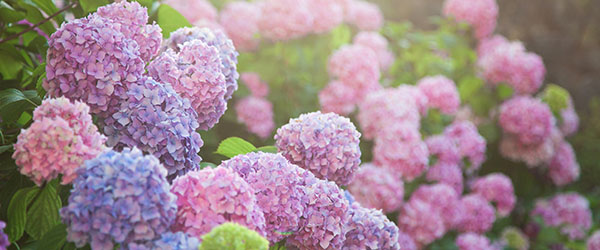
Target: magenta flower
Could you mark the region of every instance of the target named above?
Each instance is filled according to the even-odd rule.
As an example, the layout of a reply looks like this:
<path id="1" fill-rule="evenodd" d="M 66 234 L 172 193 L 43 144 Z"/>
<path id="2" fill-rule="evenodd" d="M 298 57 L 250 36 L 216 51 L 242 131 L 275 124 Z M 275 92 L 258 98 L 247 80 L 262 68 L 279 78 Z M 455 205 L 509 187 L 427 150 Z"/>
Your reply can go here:
<path id="1" fill-rule="evenodd" d="M 411 181 L 422 174 L 428 169 L 429 154 L 426 143 L 421 140 L 420 133 L 414 128 L 410 126 L 406 126 L 400 124 L 389 129 L 376 138 L 373 150 L 373 159 L 375 164 L 381 166 L 388 168 L 392 172 L 400 176 L 407 181 Z"/>
<path id="2" fill-rule="evenodd" d="M 394 130 L 389 127 L 404 126 L 408 130 L 418 130 L 420 127 L 420 116 L 418 107 L 413 96 L 406 91 L 401 91 L 397 89 L 382 89 L 368 94 L 363 102 L 359 106 L 359 111 L 357 118 L 363 134 L 366 139 L 372 139 L 378 137 L 377 133 L 381 133 L 387 130 Z"/>
<path id="3" fill-rule="evenodd" d="M 505 133 L 514 135 L 518 138 L 520 142 L 526 145 L 541 144 L 546 138 L 550 137 L 552 130 L 555 125 L 555 120 L 549 106 L 538 99 L 526 96 L 519 96 L 508 100 L 500 106 L 499 123 Z"/>
<path id="4" fill-rule="evenodd" d="M 432 206 L 425 202 L 417 199 L 405 203 L 398 218 L 398 227 L 404 232 L 411 236 L 419 248 L 428 244 L 442 237 L 446 231 L 442 217 Z"/>
<path id="5" fill-rule="evenodd" d="M 465 196 L 461 200 L 463 211 L 463 215 L 462 219 L 456 228 L 461 232 L 465 232 L 484 233 L 490 230 L 496 218 L 494 208 L 484 197 L 478 194 L 470 194 Z"/>
<path id="6" fill-rule="evenodd" d="M 330 75 L 336 78 L 340 81 L 354 89 L 357 94 L 358 100 L 362 100 L 369 92 L 377 90 L 381 88 L 379 84 L 380 72 L 379 62 L 377 56 L 373 50 L 367 47 L 359 45 L 344 45 L 333 53 L 329 58 L 328 69 Z"/>
<path id="7" fill-rule="evenodd" d="M 580 168 L 577 162 L 576 156 L 574 151 L 572 147 L 567 141 L 562 141 L 558 147 L 548 167 L 548 175 L 555 185 L 559 186 L 563 186 L 573 182 L 579 178 L 580 172 Z"/>
<path id="8" fill-rule="evenodd" d="M 558 194 L 549 199 L 536 201 L 535 207 L 531 212 L 531 216 L 540 216 L 546 225 L 560 228 L 561 233 L 569 237 L 569 239 L 574 240 L 583 239 L 586 235 L 592 224 L 592 216 L 588 200 L 577 193 L 564 193 L 562 194 Z"/>
<path id="9" fill-rule="evenodd" d="M 357 201 L 351 204 L 349 209 L 350 219 L 345 226 L 346 234 L 346 239 L 342 248 L 346 250 L 361 249 L 366 249 L 370 250 L 381 249 L 397 250 L 402 249 L 398 241 L 399 232 L 398 227 L 392 222 L 379 210 L 371 209 L 362 207 Z"/>
<path id="10" fill-rule="evenodd" d="M 468 164 L 464 166 L 469 173 L 479 168 L 485 160 L 486 145 L 486 141 L 479 133 L 476 126 L 471 121 L 456 121 L 444 130 L 444 136 L 454 139 L 459 151 L 461 158 L 468 160 Z"/>
<path id="11" fill-rule="evenodd" d="M 434 184 L 432 185 L 421 185 L 411 196 L 410 200 L 419 200 L 428 204 L 429 204 L 434 211 L 442 216 L 444 224 L 447 229 L 453 228 L 461 222 L 463 214 L 462 205 L 460 201 L 460 197 L 451 186 L 444 184 Z"/>
<path id="12" fill-rule="evenodd" d="M 503 174 L 499 173 L 493 173 L 486 176 L 477 178 L 471 185 L 472 192 L 480 195 L 489 201 L 495 204 L 499 216 L 502 217 L 508 216 L 515 206 L 516 199 L 512 182 L 510 178 Z"/>

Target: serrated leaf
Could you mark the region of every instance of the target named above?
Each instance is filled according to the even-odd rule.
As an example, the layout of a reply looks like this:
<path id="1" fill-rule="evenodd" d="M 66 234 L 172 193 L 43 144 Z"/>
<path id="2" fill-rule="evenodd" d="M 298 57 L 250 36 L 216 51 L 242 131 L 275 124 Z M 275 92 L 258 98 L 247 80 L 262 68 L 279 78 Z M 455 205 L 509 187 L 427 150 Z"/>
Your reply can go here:
<path id="1" fill-rule="evenodd" d="M 262 152 L 271 153 L 276 153 L 278 152 L 276 147 L 274 146 L 264 146 L 257 148 L 253 151 L 256 152 L 260 152 L 258 151 Z"/>
<path id="2" fill-rule="evenodd" d="M 43 235 L 55 226 L 60 223 L 59 209 L 62 207 L 62 202 L 56 191 L 56 189 L 52 184 L 47 184 L 42 190 L 39 196 L 33 202 L 27 212 L 27 218 L 25 226 L 25 230 L 29 235 L 35 239 L 41 239 Z"/>
<path id="3" fill-rule="evenodd" d="M 171 32 L 183 27 L 192 27 L 191 23 L 181 14 L 176 10 L 166 4 L 161 4 L 157 10 L 157 24 L 161 27 L 163 36 L 167 39 L 169 37 Z"/>
<path id="4" fill-rule="evenodd" d="M 106 0 L 79 0 L 79 3 L 82 8 L 86 14 L 89 13 L 96 11 L 98 7 L 100 7 L 108 4 L 109 2 Z"/>
<path id="5" fill-rule="evenodd" d="M 29 204 L 32 200 L 37 192 L 39 191 L 39 187 L 29 187 L 17 191 L 11 200 L 9 204 L 7 215 L 8 215 L 7 224 L 5 231 L 7 233 L 10 242 L 14 242 L 22 237 L 24 231 L 26 226 L 27 218 L 27 208 Z"/>
<path id="6" fill-rule="evenodd" d="M 231 137 L 222 141 L 219 145 L 217 149 L 216 153 L 224 156 L 230 158 L 242 154 L 246 154 L 254 151 L 256 148 L 255 146 L 241 138 L 237 137 Z"/>

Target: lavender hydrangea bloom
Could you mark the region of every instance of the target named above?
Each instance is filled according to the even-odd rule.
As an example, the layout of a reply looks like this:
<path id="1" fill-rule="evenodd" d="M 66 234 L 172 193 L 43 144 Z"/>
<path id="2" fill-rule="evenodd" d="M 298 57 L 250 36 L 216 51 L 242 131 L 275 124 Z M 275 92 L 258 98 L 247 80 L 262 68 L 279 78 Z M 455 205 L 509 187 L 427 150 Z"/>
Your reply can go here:
<path id="1" fill-rule="evenodd" d="M 108 19 L 95 15 L 91 15 L 85 18 L 78 19 L 63 24 L 50 38 L 48 42 L 49 48 L 47 54 L 46 77 L 42 85 L 50 96 L 64 96 L 72 100 L 80 100 L 89 105 L 92 113 L 107 117 L 116 111 L 129 86 L 139 80 L 144 71 L 144 62 L 141 57 L 139 45 L 133 40 L 119 31 L 120 24 L 115 23 Z"/>
<path id="2" fill-rule="evenodd" d="M 199 125 L 196 118 L 196 113 L 191 107 L 188 99 L 183 99 L 167 84 L 156 83 L 152 78 L 145 77 L 128 91 L 128 99 L 122 103 L 120 111 L 103 121 L 105 134 L 109 137 L 107 144 L 119 150 L 125 147 L 137 147 L 143 151 L 154 155 L 164 164 L 168 171 L 169 176 L 180 175 L 192 169 L 196 169 L 201 159 L 198 155 L 203 142 L 196 130 Z"/>
<path id="3" fill-rule="evenodd" d="M 275 144 L 279 151 L 291 162 L 299 166 L 312 172 L 317 177 L 333 181 L 340 185 L 347 185 L 353 178 L 354 172 L 360 163 L 360 158 L 361 154 L 359 146 L 360 133 L 356 129 L 349 119 L 333 113 L 322 114 L 318 111 L 312 113 L 304 114 L 295 119 L 290 119 L 290 122 L 277 130 L 275 137 Z"/>
<path id="4" fill-rule="evenodd" d="M 241 176 L 250 186 L 254 188 L 259 207 L 263 209 L 265 215 L 267 236 L 270 242 L 274 243 L 278 242 L 286 237 L 285 232 L 294 232 L 299 230 L 300 219 L 298 215 L 303 214 L 307 204 L 305 199 L 306 193 L 305 185 L 314 183 L 316 179 L 313 174 L 292 164 L 280 154 L 274 154 L 258 152 L 259 153 L 249 153 L 245 155 L 239 155 L 221 164 L 222 167 L 231 168 Z"/>
<path id="5" fill-rule="evenodd" d="M 128 249 L 133 250 L 150 250 L 154 249 L 169 250 L 197 250 L 201 242 L 196 238 L 190 236 L 182 232 L 167 232 L 169 233 L 162 234 L 160 238 L 148 243 L 144 244 L 139 244 L 133 243 L 128 245 Z"/>
<path id="6" fill-rule="evenodd" d="M 237 90 L 239 74 L 237 70 L 237 57 L 239 54 L 236 50 L 232 42 L 222 30 L 212 30 L 207 28 L 189 27 L 183 27 L 171 33 L 170 38 L 166 40 L 162 49 L 164 52 L 168 47 L 178 52 L 183 44 L 189 41 L 198 39 L 204 42 L 208 45 L 214 47 L 218 50 L 221 61 L 221 72 L 225 75 L 227 90 L 225 96 L 225 100 L 229 100 L 232 96 L 233 92 Z"/>
<path id="7" fill-rule="evenodd" d="M 398 241 L 399 230 L 397 226 L 392 222 L 379 210 L 371 209 L 362 207 L 360 204 L 355 202 L 350 207 L 349 211 L 351 218 L 345 228 L 347 231 L 346 236 L 346 240 L 342 249 L 348 250 L 371 249 L 387 249 L 391 250 L 396 249 L 401 249 Z"/>
<path id="8" fill-rule="evenodd" d="M 7 248 L 10 244 L 8 237 L 3 231 L 6 225 L 5 222 L 1 221 L 0 222 L 0 249 L 7 249 Z"/>
<path id="9" fill-rule="evenodd" d="M 120 153 L 110 150 L 89 161 L 78 171 L 78 176 L 74 182 L 68 205 L 60 210 L 62 220 L 67 226 L 67 241 L 74 242 L 77 247 L 81 247 L 90 242 L 92 249 L 112 249 L 115 243 L 123 245 L 131 243 L 151 241 L 168 231 L 176 214 L 175 196 L 170 191 L 170 187 L 166 179 L 167 171 L 154 156 L 144 156 L 140 150 L 126 148 Z"/>

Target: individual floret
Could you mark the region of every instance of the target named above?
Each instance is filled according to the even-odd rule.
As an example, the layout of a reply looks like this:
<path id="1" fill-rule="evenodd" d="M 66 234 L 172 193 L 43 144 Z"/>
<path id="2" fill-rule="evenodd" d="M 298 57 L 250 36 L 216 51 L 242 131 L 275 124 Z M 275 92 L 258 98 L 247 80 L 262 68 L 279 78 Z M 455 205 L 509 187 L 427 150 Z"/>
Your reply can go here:
<path id="1" fill-rule="evenodd" d="M 234 223 L 228 222 L 220 225 L 214 228 L 208 233 L 202 236 L 202 243 L 198 249 L 201 250 L 214 250 L 218 249 L 227 250 L 265 250 L 269 249 L 269 242 L 258 233 L 242 225 Z"/>
<path id="2" fill-rule="evenodd" d="M 499 173 L 493 173 L 475 180 L 471 185 L 472 192 L 480 195 L 489 201 L 495 204 L 499 217 L 503 217 L 508 216 L 515 206 L 516 199 L 512 182 L 506 175 Z"/>
<path id="3" fill-rule="evenodd" d="M 238 121 L 244 123 L 249 131 L 259 136 L 260 138 L 265 139 L 270 136 L 275 126 L 273 115 L 273 107 L 272 103 L 265 99 L 260 97 L 248 96 L 238 101 L 235 107 Z"/>
<path id="4" fill-rule="evenodd" d="M 357 169 L 354 179 L 347 188 L 359 203 L 365 207 L 370 208 L 381 209 L 385 214 L 399 210 L 403 203 L 404 189 L 404 184 L 402 180 L 387 168 L 376 166 L 370 163 L 365 163 Z"/>
<path id="5" fill-rule="evenodd" d="M 397 250 L 402 249 L 398 240 L 399 231 L 397 226 L 392 222 L 379 210 L 371 209 L 362 207 L 359 203 L 355 202 L 349 208 L 350 219 L 345 226 L 346 234 L 346 239 L 342 248 L 346 250 L 354 250 L 365 249 L 369 250 L 382 249 Z"/>

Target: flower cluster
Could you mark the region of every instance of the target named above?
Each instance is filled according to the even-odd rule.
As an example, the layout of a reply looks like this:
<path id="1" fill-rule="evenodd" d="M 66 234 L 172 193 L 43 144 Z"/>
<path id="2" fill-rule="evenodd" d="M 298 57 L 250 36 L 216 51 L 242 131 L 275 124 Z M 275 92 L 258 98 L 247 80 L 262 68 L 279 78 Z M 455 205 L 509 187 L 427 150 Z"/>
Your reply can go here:
<path id="1" fill-rule="evenodd" d="M 496 249 L 490 243 L 489 239 L 485 236 L 474 233 L 464 233 L 459 235 L 456 239 L 456 244 L 459 250 L 492 250 Z"/>
<path id="2" fill-rule="evenodd" d="M 368 92 L 381 88 L 378 82 L 380 76 L 380 72 L 379 61 L 376 53 L 371 48 L 360 45 L 344 45 L 330 56 L 328 64 L 328 70 L 331 76 L 341 81 L 355 90 L 356 98 L 361 101 Z"/>
<path id="3" fill-rule="evenodd" d="M 555 120 L 549 106 L 538 99 L 526 96 L 518 96 L 506 101 L 500 106 L 499 123 L 505 133 L 518 137 L 520 142 L 526 145 L 539 144 L 549 137 L 555 124 Z"/>
<path id="4" fill-rule="evenodd" d="M 353 39 L 353 44 L 364 46 L 369 48 L 374 51 L 378 58 L 379 64 L 381 69 L 384 70 L 388 69 L 394 62 L 394 56 L 393 52 L 388 49 L 388 42 L 385 37 L 376 32 L 370 32 L 364 31 L 357 34 Z"/>
<path id="5" fill-rule="evenodd" d="M 428 204 L 429 204 L 434 212 L 439 214 L 447 230 L 458 225 L 461 221 L 463 214 L 459 195 L 455 192 L 453 188 L 445 184 L 435 184 L 433 185 L 422 185 L 412 194 L 409 202 L 415 200 L 419 200 Z"/>
<path id="6" fill-rule="evenodd" d="M 567 236 L 572 240 L 580 239 L 584 238 L 587 232 L 590 228 L 592 224 L 592 215 L 589 206 L 588 200 L 576 193 L 566 193 L 562 194 L 558 194 L 548 200 L 537 200 L 535 207 L 531 212 L 531 216 L 540 216 L 546 225 L 560 228 L 561 233 Z"/>
<path id="7" fill-rule="evenodd" d="M 426 177 L 427 180 L 445 184 L 450 186 L 459 194 L 463 194 L 463 174 L 462 170 L 459 165 L 450 163 L 443 162 L 439 162 L 432 166 L 431 166 L 427 172 Z"/>
<path id="8" fill-rule="evenodd" d="M 554 128 L 549 138 L 546 138 L 541 144 L 526 145 L 520 142 L 519 137 L 512 135 L 504 135 L 500 143 L 500 153 L 505 157 L 514 161 L 523 161 L 527 166 L 532 167 L 538 166 L 549 162 L 554 155 L 556 146 L 562 141 L 560 133 L 557 129 Z"/>
<path id="9" fill-rule="evenodd" d="M 405 250 L 416 250 L 418 249 L 417 246 L 411 236 L 401 231 L 400 230 L 398 236 L 398 240 L 400 247 L 400 249 Z"/>
<path id="10" fill-rule="evenodd" d="M 345 20 L 346 22 L 355 26 L 360 30 L 371 31 L 379 30 L 383 26 L 384 18 L 382 12 L 376 4 L 372 3 L 362 0 L 350 0 L 346 7 Z"/>
<path id="11" fill-rule="evenodd" d="M 318 34 L 327 32 L 331 30 L 340 24 L 344 21 L 344 7 L 341 3 L 342 0 L 306 0 L 310 11 L 313 17 L 313 22 L 311 31 Z"/>
<path id="12" fill-rule="evenodd" d="M 256 232 L 236 223 L 226 222 L 214 228 L 208 233 L 202 236 L 202 243 L 198 249 L 200 250 L 229 249 L 267 250 L 269 247 L 269 242 Z"/>
<path id="13" fill-rule="evenodd" d="M 221 64 L 219 52 L 214 46 L 210 46 L 197 38 L 179 45 L 179 53 L 171 49 L 164 52 L 155 60 L 149 64 L 148 69 L 150 76 L 162 82 L 170 83 L 175 91 L 183 97 L 189 99 L 193 108 L 197 111 L 200 129 L 207 130 L 214 126 L 225 112 L 227 108 L 227 103 L 225 98 L 226 90 L 225 76 L 221 71 Z"/>
<path id="14" fill-rule="evenodd" d="M 265 0 L 259 4 L 262 14 L 258 21 L 258 25 L 262 35 L 274 41 L 283 41 L 298 38 L 309 33 L 313 28 L 314 17 L 309 6 L 308 0 Z"/>
<path id="15" fill-rule="evenodd" d="M 447 114 L 453 114 L 457 112 L 460 105 L 460 97 L 456 85 L 453 81 L 449 79 L 444 76 L 435 76 L 431 77 L 426 77 L 420 80 L 417 84 L 422 93 L 427 97 L 428 101 L 428 108 L 434 108 L 439 109 L 442 113 Z"/>
<path id="16" fill-rule="evenodd" d="M 506 175 L 499 173 L 493 173 L 475 180 L 471 185 L 472 192 L 480 195 L 489 201 L 495 203 L 499 216 L 503 217 L 508 216 L 515 206 L 516 199 L 512 182 Z"/>
<path id="17" fill-rule="evenodd" d="M 365 138 L 370 139 L 377 137 L 377 134 L 401 124 L 405 127 L 415 130 L 420 127 L 420 115 L 414 97 L 407 92 L 396 89 L 388 88 L 373 92 L 367 95 L 363 102 L 359 106 L 359 112 L 357 116 L 358 121 Z"/>
<path id="18" fill-rule="evenodd" d="M 199 134 L 195 131 L 198 127 L 197 117 L 188 99 L 182 98 L 176 93 L 169 84 L 161 84 L 148 77 L 144 77 L 136 84 L 131 86 L 127 94 L 128 98 L 122 103 L 119 111 L 103 121 L 104 131 L 109 138 L 107 144 L 117 149 L 125 147 L 136 147 L 147 153 L 153 154 L 164 164 L 168 171 L 170 178 L 176 175 L 182 174 L 190 170 L 196 169 L 201 159 L 198 155 L 203 142 Z"/>
<path id="19" fill-rule="evenodd" d="M 262 14 L 260 8 L 253 3 L 241 1 L 234 1 L 226 4 L 220 15 L 220 23 L 233 42 L 236 48 L 241 51 L 250 51 L 256 49 L 260 41 L 255 37 L 259 32 L 258 22 Z"/>
<path id="20" fill-rule="evenodd" d="M 421 140 L 420 132 L 413 127 L 402 124 L 387 128 L 380 133 L 380 136 L 376 138 L 373 150 L 373 159 L 375 164 L 388 168 L 392 172 L 396 173 L 404 179 L 410 181 L 418 177 L 428 168 L 429 154 L 426 143 Z"/>
<path id="21" fill-rule="evenodd" d="M 6 250 L 10 244 L 8 237 L 3 231 L 6 225 L 5 222 L 1 221 L 0 222 L 0 249 L 2 249 Z"/>
<path id="22" fill-rule="evenodd" d="M 260 76 L 256 73 L 252 72 L 244 72 L 246 73 L 242 73 L 240 78 L 247 88 L 249 89 L 252 96 L 263 98 L 267 96 L 269 92 L 269 86 L 265 82 L 261 80 Z"/>
<path id="23" fill-rule="evenodd" d="M 392 222 L 379 210 L 371 209 L 362 207 L 358 202 L 354 202 L 350 206 L 349 210 L 350 218 L 348 222 L 345 226 L 346 234 L 346 239 L 342 249 L 373 249 L 383 249 L 396 250 L 403 249 L 399 243 L 398 238 L 399 232 L 397 226 Z"/>
<path id="24" fill-rule="evenodd" d="M 67 241 L 74 242 L 77 247 L 82 247 L 88 242 L 93 249 L 112 249 L 115 243 L 123 245 L 134 243 L 142 243 L 155 240 L 168 231 L 176 214 L 175 197 L 169 190 L 169 185 L 166 179 L 167 171 L 154 156 L 144 156 L 140 150 L 126 148 L 120 153 L 112 151 L 106 151 L 94 159 L 86 161 L 85 166 L 79 169 L 78 176 L 73 183 L 68 205 L 59 210 L 62 220 L 67 226 Z"/>
<path id="25" fill-rule="evenodd" d="M 572 182 L 579 178 L 580 170 L 579 164 L 577 162 L 576 158 L 575 153 L 571 145 L 567 142 L 563 140 L 558 146 L 555 153 L 548 166 L 548 175 L 555 185 L 559 186 L 563 186 Z"/>
<path id="26" fill-rule="evenodd" d="M 442 237 L 446 230 L 442 217 L 430 204 L 418 199 L 411 200 L 404 205 L 398 218 L 398 227 L 404 232 L 411 236 L 417 245 L 421 247 L 430 243 L 437 239 Z"/>
<path id="27" fill-rule="evenodd" d="M 279 151 L 291 162 L 299 166 L 312 172 L 317 177 L 333 181 L 340 185 L 346 185 L 353 179 L 354 172 L 360 163 L 361 152 L 359 146 L 359 142 L 360 134 L 349 119 L 333 113 L 328 113 L 324 114 L 318 111 L 313 113 L 304 114 L 297 118 L 291 119 L 289 123 L 278 129 L 275 138 L 275 144 Z"/>
<path id="28" fill-rule="evenodd" d="M 239 155 L 229 160 L 222 162 L 221 167 L 230 168 L 240 175 L 254 190 L 257 198 L 258 206 L 262 208 L 266 219 L 266 235 L 270 242 L 276 243 L 285 238 L 284 232 L 295 232 L 299 230 L 300 217 L 305 211 L 307 202 L 305 199 L 306 193 L 305 186 L 311 184 L 316 181 L 314 175 L 307 171 L 292 164 L 280 154 L 260 153 L 249 153 L 245 155 Z"/>
<path id="29" fill-rule="evenodd" d="M 105 150 L 104 142 L 106 138 L 98 132 L 97 128 L 92 122 L 92 118 L 87 105 L 79 101 L 71 102 L 62 96 L 61 98 L 44 100 L 41 105 L 34 110 L 33 123 L 19 134 L 17 142 L 14 146 L 15 151 L 12 155 L 20 169 L 21 174 L 30 177 L 39 187 L 44 182 L 62 175 L 62 184 L 70 184 L 76 177 L 78 168 L 87 160 L 92 159 Z"/>
<path id="30" fill-rule="evenodd" d="M 197 250 L 200 242 L 197 238 L 193 237 L 181 232 L 168 232 L 161 235 L 159 239 L 144 244 L 136 243 L 131 243 L 127 245 L 128 249 L 137 249 L 141 250 L 154 249 L 177 250 Z"/>
<path id="31" fill-rule="evenodd" d="M 478 194 L 468 194 L 470 195 L 463 196 L 461 200 L 463 210 L 463 214 L 462 219 L 458 225 L 458 230 L 462 232 L 468 232 L 483 233 L 491 229 L 492 225 L 496 218 L 495 213 L 494 207 L 482 196 Z"/>
<path id="32" fill-rule="evenodd" d="M 385 214 L 399 210 L 403 202 L 404 190 L 404 183 L 391 172 L 388 168 L 376 166 L 370 163 L 365 163 L 360 166 L 355 173 L 354 179 L 348 186 L 348 190 L 355 198 L 359 203 L 368 208 L 381 209 Z"/>
<path id="33" fill-rule="evenodd" d="M 498 13 L 498 6 L 495 0 L 480 0 L 476 1 L 464 0 L 445 0 L 443 9 L 444 15 L 453 17 L 458 21 L 465 22 L 471 25 L 474 30 L 474 36 L 479 39 L 489 36 L 495 30 Z"/>
<path id="34" fill-rule="evenodd" d="M 182 0 L 168 0 L 164 2 L 172 7 L 183 15 L 189 22 L 193 24 L 201 22 L 212 22 L 216 21 L 218 13 L 216 8 L 207 0 L 196 0 L 192 1 Z"/>
<path id="35" fill-rule="evenodd" d="M 182 176 L 177 177 L 173 182 L 171 190 L 177 197 L 177 214 L 173 228 L 183 231 L 193 236 L 198 237 L 209 232 L 215 227 L 228 221 L 238 223 L 258 232 L 262 235 L 265 235 L 265 219 L 263 211 L 258 205 L 254 189 L 236 173 L 232 169 L 219 167 L 217 168 L 207 168 L 197 171 L 192 171 Z"/>
<path id="36" fill-rule="evenodd" d="M 273 104 L 266 99 L 252 96 L 248 96 L 238 101 L 235 106 L 238 121 L 244 123 L 249 131 L 264 139 L 270 136 L 275 126 L 273 115 Z"/>
<path id="37" fill-rule="evenodd" d="M 356 90 L 351 86 L 349 86 L 340 81 L 333 81 L 327 84 L 327 85 L 318 95 L 321 108 L 322 112 L 333 112 L 342 115 L 348 115 L 355 110 L 355 98 L 357 90 Z"/>
<path id="38" fill-rule="evenodd" d="M 587 249 L 590 250 L 599 250 L 600 248 L 600 230 L 599 230 L 595 232 L 588 238 L 587 243 Z"/>
<path id="39" fill-rule="evenodd" d="M 448 137 L 455 142 L 456 147 L 458 147 L 460 157 L 468 160 L 468 164 L 464 166 L 469 173 L 479 168 L 485 160 L 486 145 L 486 141 L 479 133 L 476 126 L 471 121 L 456 121 L 444 130 L 444 136 Z"/>

